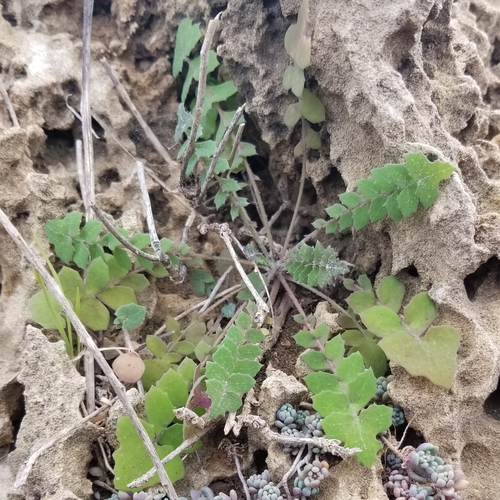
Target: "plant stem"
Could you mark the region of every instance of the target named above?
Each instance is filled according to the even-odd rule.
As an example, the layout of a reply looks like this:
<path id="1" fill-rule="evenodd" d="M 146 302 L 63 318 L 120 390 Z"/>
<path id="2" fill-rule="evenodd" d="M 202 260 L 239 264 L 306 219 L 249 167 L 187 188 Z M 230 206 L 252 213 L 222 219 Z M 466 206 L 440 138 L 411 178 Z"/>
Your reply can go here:
<path id="1" fill-rule="evenodd" d="M 284 277 L 280 274 L 278 274 L 278 278 L 281 283 L 287 292 L 293 303 L 297 309 L 304 319 L 305 326 L 311 331 L 314 329 L 307 319 L 307 316 L 304 311 L 301 305 L 296 296 L 287 282 Z"/>
<path id="2" fill-rule="evenodd" d="M 209 166 L 206 173 L 205 181 L 201 189 L 196 201 L 196 205 L 198 206 L 202 203 L 206 193 L 217 162 L 225 147 L 228 141 L 233 130 L 236 126 L 244 111 L 246 106 L 245 104 L 237 109 L 216 150 Z"/>
<path id="3" fill-rule="evenodd" d="M 89 206 L 95 203 L 94 157 L 91 120 L 90 91 L 91 51 L 91 39 L 92 19 L 94 0 L 84 0 L 83 19 L 82 71 L 81 98 L 82 131 L 84 154 L 84 175 L 88 189 L 86 194 L 88 202 L 85 212 L 85 217 L 87 221 L 92 218 L 92 212 Z"/>
<path id="4" fill-rule="evenodd" d="M 298 195 L 289 229 L 283 247 L 281 254 L 281 258 L 284 258 L 296 224 L 305 184 L 307 163 L 307 159 L 308 151 L 307 146 L 305 140 L 306 130 L 306 126 L 305 119 L 302 117 L 301 121 L 302 125 L 302 131 L 303 151 L 302 158 L 303 156 L 302 168 Z"/>
<path id="5" fill-rule="evenodd" d="M 318 290 L 306 284 L 299 282 L 287 277 L 287 281 L 289 281 L 306 289 L 315 294 L 321 298 L 329 303 L 332 307 L 334 309 L 338 312 L 347 316 L 352 320 L 356 327 L 360 332 L 364 333 L 366 330 L 356 319 L 354 316 L 344 309 L 329 297 Z"/>
<path id="6" fill-rule="evenodd" d="M 259 216 L 263 225 L 263 229 L 265 230 L 271 252 L 274 253 L 274 243 L 270 224 L 268 220 L 263 201 L 252 170 L 247 161 L 244 161 L 246 171 L 257 205 Z"/>
<path id="7" fill-rule="evenodd" d="M 200 71 L 198 81 L 197 95 L 194 114 L 193 121 L 187 147 L 180 159 L 182 165 L 180 179 L 181 184 L 187 180 L 186 170 L 190 159 L 194 151 L 198 128 L 201 120 L 206 87 L 207 69 L 211 44 L 220 18 L 220 13 L 214 19 L 209 22 L 204 39 L 200 53 Z"/>
<path id="8" fill-rule="evenodd" d="M 199 311 L 199 314 L 201 314 L 206 310 L 207 310 L 211 303 L 214 299 L 223 283 L 233 269 L 231 265 L 223 274 L 218 280 L 208 298 L 206 302 Z"/>
<path id="9" fill-rule="evenodd" d="M 0 77 L 0 94 L 2 97 L 6 106 L 11 120 L 14 127 L 20 127 L 20 125 L 15 111 L 12 105 L 11 101 L 7 92 L 4 86 L 2 79 Z"/>

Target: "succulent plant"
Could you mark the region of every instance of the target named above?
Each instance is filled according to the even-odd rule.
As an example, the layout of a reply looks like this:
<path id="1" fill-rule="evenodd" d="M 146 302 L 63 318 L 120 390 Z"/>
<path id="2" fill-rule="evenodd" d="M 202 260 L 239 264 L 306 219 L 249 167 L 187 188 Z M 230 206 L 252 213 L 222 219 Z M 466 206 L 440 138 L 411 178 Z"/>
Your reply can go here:
<path id="1" fill-rule="evenodd" d="M 303 470 L 299 473 L 297 478 L 294 481 L 293 495 L 295 499 L 302 499 L 310 497 L 310 496 L 318 493 L 321 482 L 329 473 L 329 467 L 328 463 L 324 461 L 315 460 L 311 463 L 306 465 Z"/>
<path id="2" fill-rule="evenodd" d="M 391 401 L 387 388 L 388 384 L 394 380 L 394 375 L 391 374 L 386 377 L 382 376 L 377 378 L 376 382 L 377 386 L 376 393 L 373 399 L 376 402 L 384 404 Z"/>
<path id="3" fill-rule="evenodd" d="M 387 403 L 387 406 L 391 407 L 393 409 L 392 418 L 392 422 L 395 427 L 396 425 L 396 427 L 405 423 L 405 416 L 402 408 L 398 405 L 394 403 Z"/>
<path id="4" fill-rule="evenodd" d="M 276 413 L 277 419 L 274 424 L 281 430 L 281 434 L 296 438 L 305 437 L 321 437 L 325 435 L 322 428 L 322 417 L 317 413 L 311 414 L 306 410 L 295 410 L 291 404 L 286 403 Z M 294 455 L 298 453 L 300 446 L 297 442 L 297 444 L 288 444 L 284 446 L 283 451 Z M 319 453 L 323 451 L 318 448 L 312 448 L 313 453 Z"/>
<path id="5" fill-rule="evenodd" d="M 460 491 L 466 488 L 469 484 L 462 470 L 454 468 L 450 465 L 445 463 L 437 454 L 440 449 L 430 443 L 424 443 L 417 448 L 407 447 L 402 450 L 403 460 L 392 454 L 388 455 L 386 460 L 384 489 L 396 499 L 423 500 L 461 500 Z"/>

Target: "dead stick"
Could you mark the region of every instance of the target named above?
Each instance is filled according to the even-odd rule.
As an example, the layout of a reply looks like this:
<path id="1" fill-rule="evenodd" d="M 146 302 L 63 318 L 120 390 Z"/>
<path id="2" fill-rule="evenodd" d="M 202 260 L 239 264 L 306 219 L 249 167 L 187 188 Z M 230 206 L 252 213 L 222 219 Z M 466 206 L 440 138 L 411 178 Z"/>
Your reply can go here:
<path id="1" fill-rule="evenodd" d="M 0 78 L 0 93 L 2 96 L 8 111 L 10 117 L 14 127 L 20 127 L 20 125 L 15 111 L 13 107 L 8 94 L 5 88 L 2 80 Z"/>
<path id="2" fill-rule="evenodd" d="M 85 216 L 86 220 L 92 219 L 93 215 L 89 205 L 95 203 L 94 157 L 91 120 L 90 103 L 90 82 L 91 60 L 91 35 L 92 19 L 94 0 L 84 0 L 83 25 L 82 67 L 81 113 L 82 113 L 82 132 L 84 152 L 84 174 L 89 191 L 87 192 L 88 206 L 85 207 Z"/>
<path id="3" fill-rule="evenodd" d="M 200 53 L 200 70 L 198 82 L 197 96 L 193 121 L 187 147 L 180 160 L 182 165 L 181 174 L 181 184 L 187 180 L 186 171 L 190 157 L 193 153 L 197 136 L 198 129 L 201 119 L 206 86 L 207 67 L 208 63 L 211 44 L 220 18 L 220 13 L 214 19 L 209 22 Z"/>
<path id="4" fill-rule="evenodd" d="M 0 208 L 0 222 L 29 262 L 38 272 L 42 278 L 47 288 L 61 306 L 64 312 L 71 322 L 83 344 L 92 354 L 112 386 L 142 440 L 159 476 L 162 485 L 166 487 L 167 493 L 171 500 L 178 500 L 177 494 L 163 466 L 151 440 L 134 409 L 126 394 L 124 385 L 120 382 L 73 309 L 72 305 L 65 296 L 36 253 L 30 248 L 4 212 Z"/>
<path id="5" fill-rule="evenodd" d="M 176 167 L 177 163 L 172 158 L 166 149 L 161 143 L 144 119 L 134 104 L 123 86 L 118 79 L 116 75 L 106 59 L 104 57 L 100 60 L 118 92 L 120 96 L 128 107 L 142 128 L 144 132 L 159 154 L 170 167 Z"/>

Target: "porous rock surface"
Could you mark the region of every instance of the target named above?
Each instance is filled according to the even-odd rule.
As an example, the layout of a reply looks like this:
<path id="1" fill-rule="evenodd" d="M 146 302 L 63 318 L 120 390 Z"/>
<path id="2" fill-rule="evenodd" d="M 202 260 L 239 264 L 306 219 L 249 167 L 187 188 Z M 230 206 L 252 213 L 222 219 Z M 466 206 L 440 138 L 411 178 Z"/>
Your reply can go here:
<path id="1" fill-rule="evenodd" d="M 40 330 L 28 325 L 24 339 L 25 346 L 20 363 L 19 381 L 24 387 L 25 413 L 16 441 L 16 450 L 9 455 L 9 464 L 14 475 L 23 469 L 26 460 L 39 448 L 61 431 L 81 420 L 80 405 L 85 393 L 85 379 L 77 371 L 68 357 L 62 340 L 52 345 Z M 94 441 L 100 433 L 92 423 L 85 423 L 74 433 L 67 438 L 57 442 L 37 459 L 24 486 L 11 491 L 8 498 L 15 500 L 38 497 L 43 498 L 54 495 L 58 498 L 85 498 L 92 494 L 91 484 L 86 477 Z"/>
<path id="2" fill-rule="evenodd" d="M 428 289 L 440 307 L 440 321 L 462 329 L 458 374 L 450 391 L 444 390 L 393 365 L 396 381 L 389 387 L 394 400 L 403 406 L 413 428 L 441 448 L 442 456 L 462 467 L 471 485 L 462 498 L 478 500 L 491 497 L 491 479 L 500 469 L 500 422 L 484 411 L 483 404 L 497 386 L 500 370 L 500 307 L 499 278 L 500 218 L 500 8 L 495 0 L 359 0 L 310 0 L 313 53 L 308 82 L 325 105 L 327 119 L 321 132 L 323 149 L 311 157 L 300 224 L 305 227 L 335 201 L 337 194 L 353 187 L 373 167 L 402 160 L 405 152 L 422 151 L 431 157 L 452 161 L 458 171 L 442 186 L 437 203 L 428 211 L 421 211 L 400 225 L 382 222 L 355 235 L 343 235 L 329 240 L 360 273 L 396 274 L 412 293 Z M 222 9 L 219 53 L 246 103 L 261 154 L 267 157 L 273 184 L 266 202 L 271 211 L 296 196 L 300 166 L 293 158 L 293 147 L 298 141 L 297 131 L 291 132 L 283 125 L 284 109 L 294 98 L 281 87 L 282 76 L 289 59 L 284 50 L 282 37 L 298 11 L 299 0 L 174 1 L 167 4 L 114 0 L 95 4 L 91 106 L 132 152 L 161 164 L 146 144 L 97 61 L 103 54 L 109 59 L 139 109 L 165 145 L 172 145 L 177 97 L 168 59 L 177 22 L 186 15 L 201 22 Z M 65 97 L 77 108 L 79 98 L 82 3 L 65 0 L 6 1 L 0 21 L 0 60 L 3 78 L 21 125 L 12 129 L 5 107 L 0 105 L 0 204 L 28 240 L 33 229 L 41 236 L 43 221 L 80 207 L 75 173 L 73 139 L 80 136 L 79 124 L 65 105 Z M 0 394 L 14 381 L 22 348 L 27 298 L 35 292 L 34 276 L 4 232 L 0 230 L 1 307 Z M 133 162 L 105 132 L 105 141 L 95 141 L 98 203 L 118 220 L 130 221 L 139 207 Z M 329 499 L 383 498 L 376 466 L 356 489 L 353 485 L 361 471 L 353 459 L 335 467 L 336 486 L 323 493 Z M 186 212 L 156 187 L 151 186 L 164 234 L 179 235 Z M 12 441 L 11 408 L 0 400 L 0 436 Z M 171 170 L 172 177 L 165 180 L 170 188 L 176 185 L 176 172 Z"/>
<path id="3" fill-rule="evenodd" d="M 412 377 L 394 365 L 396 380 L 389 389 L 395 401 L 403 406 L 412 426 L 423 434 L 426 440 L 438 445 L 444 458 L 462 466 L 471 484 L 463 498 L 480 500 L 488 497 L 487 479 L 499 468 L 500 422 L 484 412 L 483 403 L 497 387 L 500 369 L 498 269 L 500 188 L 498 136 L 500 69 L 498 52 L 500 20 L 500 8 L 495 1 L 410 1 L 352 2 L 311 1 L 312 55 L 309 80 L 317 82 L 316 93 L 325 105 L 327 118 L 323 131 L 323 149 L 320 159 L 308 163 L 308 173 L 317 198 L 316 207 L 307 207 L 314 216 L 322 215 L 321 209 L 333 203 L 340 188 L 330 182 L 340 175 L 347 189 L 353 189 L 359 179 L 367 176 L 371 168 L 400 161 L 406 152 L 421 151 L 435 158 L 446 159 L 458 167 L 450 180 L 442 186 L 438 202 L 427 212 L 420 211 L 403 224 L 381 223 L 356 235 L 355 241 L 333 241 L 360 272 L 381 270 L 379 276 L 392 272 L 405 282 L 407 288 L 415 291 L 430 290 L 430 294 L 439 305 L 440 322 L 452 324 L 462 330 L 458 372 L 451 390 L 435 387 L 425 379 Z M 279 187 L 296 189 L 300 166 L 293 159 L 290 139 L 298 141 L 282 124 L 283 112 L 293 98 L 281 88 L 281 78 L 289 60 L 282 45 L 284 33 L 300 2 L 268 2 L 264 5 L 237 0 L 230 2 L 224 16 L 223 46 L 218 49 L 248 104 L 248 110 L 269 150 L 269 167 Z M 359 498 L 358 493 L 345 493 L 335 492 L 327 498 Z"/>

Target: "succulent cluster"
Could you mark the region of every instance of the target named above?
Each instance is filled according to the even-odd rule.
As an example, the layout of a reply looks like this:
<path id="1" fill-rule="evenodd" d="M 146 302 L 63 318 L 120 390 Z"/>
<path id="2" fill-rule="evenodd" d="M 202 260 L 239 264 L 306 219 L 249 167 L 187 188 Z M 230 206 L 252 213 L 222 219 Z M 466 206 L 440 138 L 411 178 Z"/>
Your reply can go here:
<path id="1" fill-rule="evenodd" d="M 286 403 L 277 411 L 276 416 L 275 426 L 280 429 L 281 434 L 293 437 L 300 438 L 322 437 L 324 434 L 322 426 L 322 417 L 317 413 L 311 414 L 306 410 L 295 410 L 291 404 Z M 284 452 L 296 455 L 300 447 L 299 443 L 295 444 L 288 444 L 283 449 Z M 322 452 L 318 447 L 311 450 L 316 454 Z"/>
<path id="2" fill-rule="evenodd" d="M 203 487 L 199 490 L 191 490 L 190 493 L 191 500 L 238 500 L 237 493 L 233 490 L 231 490 L 229 496 L 223 493 L 219 493 L 217 496 L 210 487 Z M 179 500 L 190 500 L 185 497 L 179 497 Z"/>
<path id="3" fill-rule="evenodd" d="M 402 408 L 398 405 L 392 401 L 388 391 L 388 384 L 394 380 L 394 375 L 391 374 L 386 377 L 382 376 L 377 378 L 376 383 L 377 387 L 375 395 L 372 399 L 375 403 L 381 404 L 385 404 L 393 409 L 392 420 L 393 425 L 396 427 L 405 423 L 405 416 Z"/>
<path id="4" fill-rule="evenodd" d="M 391 401 L 391 398 L 388 392 L 388 384 L 394 380 L 394 375 L 391 374 L 386 377 L 382 376 L 377 378 L 376 383 L 377 386 L 375 396 L 373 397 L 373 401 L 384 404 Z"/>
<path id="5" fill-rule="evenodd" d="M 461 469 L 455 469 L 450 465 L 445 463 L 437 454 L 439 448 L 429 443 L 424 443 L 417 448 L 407 447 L 403 450 L 403 460 L 392 454 L 388 455 L 386 460 L 384 489 L 397 500 L 461 500 L 460 491 L 467 487 L 468 483 Z"/>
<path id="6" fill-rule="evenodd" d="M 299 472 L 297 477 L 294 481 L 293 496 L 295 500 L 304 500 L 310 497 L 310 496 L 318 493 L 321 482 L 329 473 L 329 464 L 324 461 L 321 462 L 316 459 L 311 463 L 307 464 L 302 471 Z"/>
<path id="7" fill-rule="evenodd" d="M 129 493 L 121 491 L 112 495 L 108 500 L 169 500 L 164 494 L 159 493 L 155 493 L 140 491 L 142 492 Z"/>

